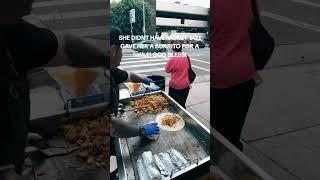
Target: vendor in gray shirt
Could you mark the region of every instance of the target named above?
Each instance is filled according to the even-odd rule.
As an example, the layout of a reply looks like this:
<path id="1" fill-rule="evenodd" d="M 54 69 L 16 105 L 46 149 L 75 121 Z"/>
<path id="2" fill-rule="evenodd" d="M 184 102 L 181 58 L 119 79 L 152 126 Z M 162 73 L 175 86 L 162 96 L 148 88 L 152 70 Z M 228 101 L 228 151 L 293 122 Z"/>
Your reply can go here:
<path id="1" fill-rule="evenodd" d="M 111 98 L 110 104 L 108 110 L 111 114 L 111 135 L 114 137 L 125 137 L 144 136 L 148 136 L 156 134 L 159 134 L 159 128 L 156 123 L 152 123 L 141 126 L 129 124 L 123 121 L 117 117 L 118 106 L 119 102 L 119 84 L 126 82 L 140 83 L 149 84 L 153 82 L 150 78 L 142 77 L 141 76 L 132 72 L 127 72 L 118 68 L 120 64 L 122 57 L 122 48 L 119 46 L 124 42 L 119 40 L 119 36 L 122 35 L 122 31 L 116 27 L 111 27 L 110 34 L 110 67 L 111 95 L 110 100 Z"/>

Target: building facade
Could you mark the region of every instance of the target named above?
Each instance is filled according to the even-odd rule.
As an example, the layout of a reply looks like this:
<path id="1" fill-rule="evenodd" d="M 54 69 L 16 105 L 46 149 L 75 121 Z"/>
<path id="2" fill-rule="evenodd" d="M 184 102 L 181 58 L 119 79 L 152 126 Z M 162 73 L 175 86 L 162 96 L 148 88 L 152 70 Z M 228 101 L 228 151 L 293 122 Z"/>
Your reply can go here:
<path id="1" fill-rule="evenodd" d="M 207 8 L 185 4 L 182 4 L 178 2 L 174 3 L 165 2 L 161 1 L 157 1 L 156 6 L 156 33 L 159 35 L 194 35 L 201 36 L 204 41 L 208 41 L 208 34 L 209 8 Z"/>

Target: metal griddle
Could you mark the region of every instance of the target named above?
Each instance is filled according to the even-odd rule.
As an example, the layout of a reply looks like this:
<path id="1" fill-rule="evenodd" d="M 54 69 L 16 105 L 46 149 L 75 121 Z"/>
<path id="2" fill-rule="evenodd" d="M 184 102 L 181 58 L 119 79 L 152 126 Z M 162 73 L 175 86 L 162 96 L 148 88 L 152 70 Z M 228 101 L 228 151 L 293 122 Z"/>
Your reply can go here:
<path id="1" fill-rule="evenodd" d="M 176 177 L 200 166 L 200 165 L 210 161 L 209 153 L 210 139 L 210 134 L 209 130 L 190 114 L 179 105 L 163 91 L 158 91 L 150 94 L 160 94 L 168 99 L 169 103 L 169 107 L 157 114 L 152 114 L 138 115 L 133 111 L 128 111 L 121 114 L 122 120 L 135 124 L 142 124 L 154 121 L 159 114 L 167 112 L 178 113 L 185 121 L 185 127 L 181 130 L 175 132 L 163 131 L 162 129 L 158 140 L 154 141 L 142 137 L 124 138 L 117 139 L 116 145 L 118 165 L 119 175 L 119 180 L 137 179 L 137 170 L 136 161 L 141 156 L 144 151 L 150 151 L 155 154 L 166 151 L 172 148 L 175 148 L 186 156 L 192 161 L 192 165 L 188 168 L 183 170 L 176 170 L 171 179 L 177 178 Z M 130 98 L 130 100 L 142 97 L 140 96 Z M 125 108 L 130 108 L 128 104 Z"/>

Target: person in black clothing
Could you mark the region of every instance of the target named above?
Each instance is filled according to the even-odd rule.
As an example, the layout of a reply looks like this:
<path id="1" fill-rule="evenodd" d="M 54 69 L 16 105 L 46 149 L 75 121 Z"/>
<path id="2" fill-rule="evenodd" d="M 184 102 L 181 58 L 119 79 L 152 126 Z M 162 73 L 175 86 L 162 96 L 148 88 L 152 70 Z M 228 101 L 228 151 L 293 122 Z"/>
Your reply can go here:
<path id="1" fill-rule="evenodd" d="M 159 134 L 159 128 L 156 123 L 146 124 L 142 126 L 132 125 L 122 121 L 122 120 L 117 117 L 118 106 L 119 102 L 119 87 L 118 85 L 124 82 L 129 82 L 150 84 L 152 81 L 150 78 L 142 77 L 132 72 L 127 72 L 118 68 L 120 64 L 122 57 L 122 49 L 120 46 L 123 42 L 119 40 L 119 36 L 122 35 L 122 31 L 116 27 L 111 27 L 110 34 L 110 70 L 111 92 L 111 101 L 109 107 L 109 112 L 112 114 L 111 119 L 111 135 L 114 137 L 124 137 L 145 136 L 149 136 L 155 134 Z"/>
<path id="2" fill-rule="evenodd" d="M 67 65 L 77 67 L 108 67 L 109 57 L 106 52 L 99 50 L 87 42 L 75 36 L 58 34 L 47 29 L 37 27 L 23 20 L 22 17 L 30 13 L 32 5 L 32 0 L 1 0 L 0 5 L 0 60 L 1 64 L 0 77 L 0 99 L 1 103 L 0 112 L 0 168 L 12 164 L 15 166 L 15 170 L 18 174 L 22 174 L 24 167 L 24 155 L 28 130 L 28 124 L 30 116 L 30 109 L 29 86 L 27 75 L 29 71 L 37 67 L 44 66 L 54 66 Z M 0 179 L 3 179 L 0 172 Z"/>
<path id="3" fill-rule="evenodd" d="M 131 72 L 129 73 L 125 71 L 118 68 L 120 64 L 122 57 L 122 48 L 119 46 L 124 42 L 119 40 L 119 36 L 122 35 L 122 31 L 118 28 L 112 26 L 110 32 L 110 81 L 111 85 L 110 92 L 111 90 L 110 104 L 107 111 L 111 114 L 111 135 L 112 137 L 110 143 L 110 154 L 115 156 L 115 141 L 114 137 L 119 137 L 123 138 L 128 137 L 142 136 L 147 137 L 151 135 L 158 134 L 160 133 L 160 130 L 156 123 L 152 123 L 141 126 L 130 124 L 121 120 L 119 117 L 117 117 L 119 102 L 119 84 L 126 82 L 132 82 L 137 83 L 142 82 L 146 84 L 151 84 L 152 80 L 148 78 L 144 78 L 136 74 Z M 116 170 L 111 175 L 111 177 L 115 176 Z"/>

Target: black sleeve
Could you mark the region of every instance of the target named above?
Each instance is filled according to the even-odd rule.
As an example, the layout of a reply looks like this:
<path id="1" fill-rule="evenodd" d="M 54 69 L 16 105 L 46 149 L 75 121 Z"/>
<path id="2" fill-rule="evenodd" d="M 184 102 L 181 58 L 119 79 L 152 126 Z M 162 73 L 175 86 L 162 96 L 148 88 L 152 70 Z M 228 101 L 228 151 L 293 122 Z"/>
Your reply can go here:
<path id="1" fill-rule="evenodd" d="M 118 69 L 111 70 L 111 75 L 116 84 L 119 84 L 125 82 L 128 78 L 128 73 L 126 71 L 116 68 Z"/>
<path id="2" fill-rule="evenodd" d="M 10 34 L 8 41 L 11 53 L 14 59 L 17 69 L 21 71 L 27 71 L 32 69 L 38 67 L 42 66 L 46 64 L 56 55 L 58 48 L 58 41 L 54 33 L 47 29 L 37 27 L 27 22 L 22 21 L 19 25 L 12 29 L 13 30 L 7 34 Z"/>

